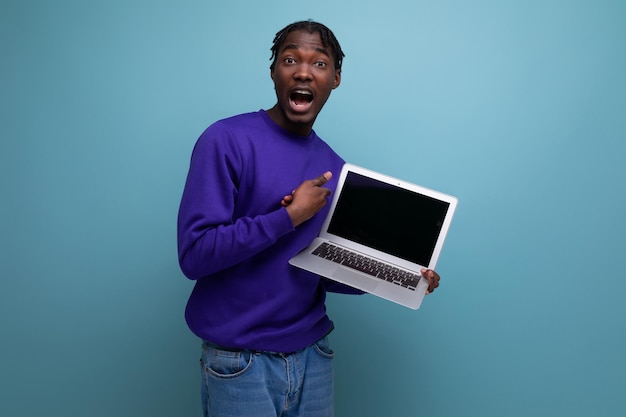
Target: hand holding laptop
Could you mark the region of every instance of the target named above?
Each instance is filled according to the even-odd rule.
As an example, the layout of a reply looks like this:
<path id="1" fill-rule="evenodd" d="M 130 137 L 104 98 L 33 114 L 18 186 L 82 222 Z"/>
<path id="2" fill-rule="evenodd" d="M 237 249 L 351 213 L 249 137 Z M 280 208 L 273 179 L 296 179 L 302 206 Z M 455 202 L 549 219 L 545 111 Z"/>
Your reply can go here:
<path id="1" fill-rule="evenodd" d="M 439 285 L 440 277 L 438 273 L 433 270 L 425 269 L 427 268 L 422 268 L 420 272 L 421 272 L 422 276 L 426 278 L 428 280 L 429 284 L 426 294 L 429 294 L 433 292 Z"/>

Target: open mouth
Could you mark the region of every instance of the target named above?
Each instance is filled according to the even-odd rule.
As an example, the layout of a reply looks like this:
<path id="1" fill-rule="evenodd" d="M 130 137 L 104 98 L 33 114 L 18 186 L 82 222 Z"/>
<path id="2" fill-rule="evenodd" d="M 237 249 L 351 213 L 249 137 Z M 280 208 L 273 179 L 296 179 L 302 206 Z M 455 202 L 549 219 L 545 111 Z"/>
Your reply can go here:
<path id="1" fill-rule="evenodd" d="M 313 100 L 313 96 L 311 92 L 304 90 L 297 90 L 292 92 L 290 96 L 290 100 L 296 109 L 300 109 L 304 110 L 311 104 Z"/>

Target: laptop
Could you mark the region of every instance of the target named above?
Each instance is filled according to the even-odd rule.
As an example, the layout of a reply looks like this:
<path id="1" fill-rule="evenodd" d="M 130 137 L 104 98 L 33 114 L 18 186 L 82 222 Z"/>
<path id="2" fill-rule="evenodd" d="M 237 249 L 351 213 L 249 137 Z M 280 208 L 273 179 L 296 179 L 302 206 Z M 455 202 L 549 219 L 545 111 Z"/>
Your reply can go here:
<path id="1" fill-rule="evenodd" d="M 346 163 L 342 169 L 330 208 L 319 235 L 312 243 L 288 262 L 292 265 L 413 309 L 419 309 L 427 289 L 428 281 L 419 274 L 422 268 L 435 269 L 458 202 L 457 198 L 351 164 Z"/>

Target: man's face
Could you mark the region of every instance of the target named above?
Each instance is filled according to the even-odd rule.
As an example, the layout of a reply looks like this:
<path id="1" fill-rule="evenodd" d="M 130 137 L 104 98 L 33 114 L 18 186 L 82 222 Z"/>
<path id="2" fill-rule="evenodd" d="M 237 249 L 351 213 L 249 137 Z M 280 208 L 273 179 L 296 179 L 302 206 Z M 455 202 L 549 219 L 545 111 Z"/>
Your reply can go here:
<path id="1" fill-rule="evenodd" d="M 315 120 L 328 98 L 332 90 L 339 85 L 341 77 L 340 70 L 335 69 L 332 51 L 331 47 L 324 47 L 319 33 L 309 33 L 305 31 L 295 31 L 288 34 L 277 54 L 275 65 L 271 71 L 271 77 L 274 82 L 278 102 L 276 106 L 268 111 L 271 118 L 282 127 L 294 133 L 306 136 L 310 133 Z"/>

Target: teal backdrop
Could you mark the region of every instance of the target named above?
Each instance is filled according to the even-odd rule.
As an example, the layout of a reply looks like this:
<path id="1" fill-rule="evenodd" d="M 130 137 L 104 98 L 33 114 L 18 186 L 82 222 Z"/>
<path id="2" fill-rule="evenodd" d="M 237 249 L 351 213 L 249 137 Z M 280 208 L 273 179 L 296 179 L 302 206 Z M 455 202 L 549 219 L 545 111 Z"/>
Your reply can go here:
<path id="1" fill-rule="evenodd" d="M 198 387 L 199 341 L 187 330 L 182 313 L 192 285 L 179 271 L 176 254 L 176 215 L 192 148 L 201 131 L 218 118 L 272 106 L 275 98 L 268 68 L 271 42 L 276 31 L 292 21 L 311 18 L 331 26 L 346 52 L 343 79 L 319 117 L 316 132 L 351 162 L 458 196 L 461 202 L 438 266 L 443 285 L 416 312 L 370 296 L 329 296 L 328 309 L 337 326 L 331 338 L 336 354 L 337 417 L 427 417 L 626 416 L 626 314 L 624 273 L 626 177 L 626 2 L 619 0 L 481 0 L 293 1 L 107 0 L 2 0 L 0 8 L 0 191 L 0 417 L 65 416 L 175 417 L 200 415 Z"/>

